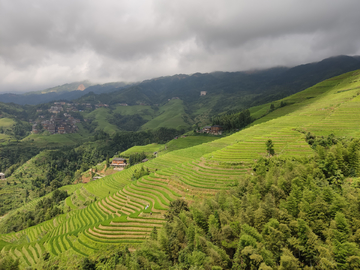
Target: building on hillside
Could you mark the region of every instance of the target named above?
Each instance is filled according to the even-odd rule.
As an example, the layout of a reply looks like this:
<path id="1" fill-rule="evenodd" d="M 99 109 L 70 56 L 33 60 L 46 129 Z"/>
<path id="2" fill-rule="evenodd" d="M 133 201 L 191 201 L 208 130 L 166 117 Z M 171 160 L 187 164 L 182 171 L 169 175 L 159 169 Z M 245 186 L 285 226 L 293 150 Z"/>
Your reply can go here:
<path id="1" fill-rule="evenodd" d="M 223 127 L 219 125 L 214 125 L 213 127 L 212 125 L 209 133 L 215 135 L 221 135 L 222 133 Z"/>
<path id="2" fill-rule="evenodd" d="M 56 132 L 56 126 L 53 124 L 49 124 L 47 128 L 47 130 L 48 130 L 50 134 L 55 134 Z"/>
<path id="3" fill-rule="evenodd" d="M 205 126 L 201 131 L 201 133 L 209 133 L 211 129 L 211 126 Z"/>
<path id="4" fill-rule="evenodd" d="M 51 114 L 52 113 L 56 114 L 61 112 L 62 110 L 63 112 L 63 107 L 58 105 L 54 106 L 50 106 L 52 107 L 48 110 Z"/>
<path id="5" fill-rule="evenodd" d="M 57 128 L 58 134 L 66 134 L 65 126 L 62 125 Z"/>
<path id="6" fill-rule="evenodd" d="M 5 180 L 5 174 L 1 172 L 0 173 L 0 180 Z"/>
<path id="7" fill-rule="evenodd" d="M 212 126 L 206 126 L 198 132 L 202 133 L 206 133 L 214 135 L 222 135 L 223 127 L 219 125 L 216 125 Z"/>
<path id="8" fill-rule="evenodd" d="M 207 91 L 201 91 L 200 94 L 200 96 L 205 96 L 207 93 Z"/>
<path id="9" fill-rule="evenodd" d="M 95 106 L 96 108 L 105 107 L 109 107 L 109 105 L 108 104 L 104 104 L 100 103 L 101 104 L 96 104 Z"/>
<path id="10" fill-rule="evenodd" d="M 35 125 L 32 125 L 32 134 L 38 134 L 39 132 L 37 124 L 33 124 Z"/>
<path id="11" fill-rule="evenodd" d="M 115 168 L 113 169 L 122 170 L 127 166 L 126 159 L 122 158 L 113 158 L 112 163 L 109 165 Z"/>
<path id="12" fill-rule="evenodd" d="M 141 161 L 143 162 L 147 162 L 149 160 L 146 158 Z"/>

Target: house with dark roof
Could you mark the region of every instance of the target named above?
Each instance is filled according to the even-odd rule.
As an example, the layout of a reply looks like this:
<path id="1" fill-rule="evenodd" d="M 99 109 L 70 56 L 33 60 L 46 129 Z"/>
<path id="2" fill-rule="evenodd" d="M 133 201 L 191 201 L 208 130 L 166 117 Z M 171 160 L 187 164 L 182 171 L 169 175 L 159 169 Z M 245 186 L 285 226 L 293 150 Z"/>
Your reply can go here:
<path id="1" fill-rule="evenodd" d="M 111 163 L 110 166 L 114 167 L 114 169 L 122 170 L 127 166 L 126 159 L 124 158 L 113 158 Z"/>

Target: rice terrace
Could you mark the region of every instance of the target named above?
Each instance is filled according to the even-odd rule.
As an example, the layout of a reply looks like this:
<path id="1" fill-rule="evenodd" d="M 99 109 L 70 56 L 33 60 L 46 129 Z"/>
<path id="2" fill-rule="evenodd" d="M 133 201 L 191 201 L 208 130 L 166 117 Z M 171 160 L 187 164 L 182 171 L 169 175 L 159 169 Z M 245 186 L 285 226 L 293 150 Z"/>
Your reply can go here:
<path id="1" fill-rule="evenodd" d="M 167 152 L 146 162 L 86 184 L 69 185 L 61 188 L 72 195 L 64 201 L 65 213 L 52 219 L 18 232 L 0 235 L 2 254 L 9 253 L 13 259 L 19 259 L 22 267 L 35 267 L 45 252 L 59 258 L 86 257 L 95 253 L 110 244 L 123 245 L 135 251 L 143 241 L 147 241 L 155 227 L 159 231 L 166 222 L 165 215 L 172 201 L 183 199 L 191 205 L 212 197 L 219 192 L 226 192 L 230 187 L 237 186 L 239 181 L 254 173 L 254 165 L 258 160 L 267 158 L 266 141 L 270 138 L 274 144 L 275 158 L 308 159 L 316 154 L 306 141 L 306 134 L 310 133 L 325 137 L 331 134 L 337 137 L 357 138 L 360 132 L 360 71 L 354 71 L 327 80 L 296 94 L 275 102 L 275 110 L 260 118 L 243 130 L 223 138 L 205 137 L 201 143 L 201 137 L 178 138 L 186 144 L 186 140 L 198 139 L 197 145 Z M 146 167 L 150 173 L 134 181 L 130 179 L 135 170 L 139 170 L 141 166 Z M 250 109 L 252 115 L 260 116 L 269 103 Z M 25 204 L 24 208 L 35 208 L 36 200 Z M 87 207 L 78 207 L 78 201 L 88 201 Z M 148 149 L 152 152 L 163 145 L 154 145 Z M 281 101 L 287 102 L 287 106 L 279 107 Z"/>
<path id="2" fill-rule="evenodd" d="M 360 270 L 360 0 L 325 1 L 280 0 L 276 1 L 203 0 L 91 1 L 20 1 L 0 0 L 0 270 L 296 270 Z"/>

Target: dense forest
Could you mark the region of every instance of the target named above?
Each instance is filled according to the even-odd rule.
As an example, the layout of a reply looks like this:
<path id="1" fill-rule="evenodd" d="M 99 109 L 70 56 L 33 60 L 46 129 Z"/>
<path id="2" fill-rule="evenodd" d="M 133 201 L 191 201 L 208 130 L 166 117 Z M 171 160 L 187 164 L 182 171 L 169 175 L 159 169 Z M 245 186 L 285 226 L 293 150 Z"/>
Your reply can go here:
<path id="1" fill-rule="evenodd" d="M 251 115 L 249 110 L 245 110 L 240 112 L 235 113 L 231 113 L 231 112 L 213 117 L 212 121 L 212 125 L 220 125 L 222 126 L 224 130 L 238 130 L 243 128 L 250 124 L 252 121 Z"/>
<path id="2" fill-rule="evenodd" d="M 125 247 L 110 247 L 100 255 L 95 255 L 75 262 L 80 269 L 285 269 L 360 269 L 360 202 L 359 179 L 352 178 L 360 175 L 360 140 L 337 138 L 331 135 L 327 137 L 318 137 L 308 133 L 307 142 L 316 149 L 315 157 L 298 159 L 276 157 L 262 158 L 255 164 L 253 172 L 244 177 L 229 190 L 220 192 L 216 196 L 191 205 L 180 199 L 172 202 L 166 215 L 166 224 L 159 230 L 153 229 L 150 239 L 139 247 L 135 252 L 131 252 Z M 42 263 L 43 269 L 52 269 L 57 266 L 62 267 L 64 263 L 45 254 Z M 2 260 L 6 264 L 17 263 L 5 256 Z"/>
<path id="3" fill-rule="evenodd" d="M 36 204 L 35 210 L 31 210 L 25 209 L 12 216 L 3 223 L 1 228 L 0 233 L 5 233 L 16 232 L 27 228 L 43 222 L 53 218 L 60 214 L 63 214 L 63 210 L 59 207 L 59 203 L 64 200 L 69 196 L 66 191 L 55 190 L 52 195 L 42 199 Z"/>

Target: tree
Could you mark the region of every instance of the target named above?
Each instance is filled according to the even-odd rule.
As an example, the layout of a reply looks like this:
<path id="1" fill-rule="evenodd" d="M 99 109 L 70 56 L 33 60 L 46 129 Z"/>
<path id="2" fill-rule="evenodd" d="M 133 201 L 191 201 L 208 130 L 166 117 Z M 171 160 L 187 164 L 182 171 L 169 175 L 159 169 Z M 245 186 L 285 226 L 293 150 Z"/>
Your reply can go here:
<path id="1" fill-rule="evenodd" d="M 82 263 L 81 268 L 81 269 L 86 270 L 95 270 L 96 268 L 96 267 L 95 263 L 87 258 L 85 258 Z"/>
<path id="2" fill-rule="evenodd" d="M 269 157 L 271 154 L 271 156 L 275 155 L 275 152 L 273 143 L 271 139 L 269 139 L 266 143 L 267 153 L 268 151 Z"/>
<path id="3" fill-rule="evenodd" d="M 109 168 L 110 164 L 109 157 L 107 154 L 106 159 L 106 168 Z"/>
<path id="4" fill-rule="evenodd" d="M 150 238 L 153 240 L 157 240 L 158 238 L 158 234 L 157 229 L 158 228 L 154 227 L 150 235 Z"/>
<path id="5" fill-rule="evenodd" d="M 172 221 L 174 217 L 179 215 L 181 211 L 189 211 L 189 208 L 187 202 L 182 199 L 177 199 L 177 200 L 170 202 L 169 208 L 167 213 L 165 215 L 165 219 L 169 221 Z"/>
<path id="6" fill-rule="evenodd" d="M 275 108 L 274 104 L 271 104 L 270 107 L 270 112 L 274 111 L 275 109 Z"/>
<path id="7" fill-rule="evenodd" d="M 2 258 L 0 258 L 0 270 L 15 270 L 19 269 L 19 259 L 14 260 L 9 256 L 2 256 Z"/>

